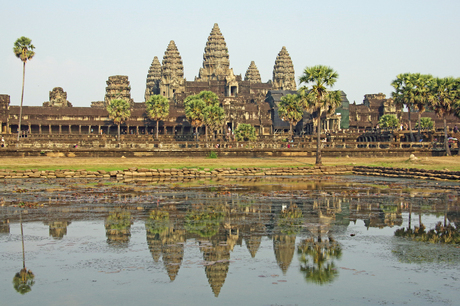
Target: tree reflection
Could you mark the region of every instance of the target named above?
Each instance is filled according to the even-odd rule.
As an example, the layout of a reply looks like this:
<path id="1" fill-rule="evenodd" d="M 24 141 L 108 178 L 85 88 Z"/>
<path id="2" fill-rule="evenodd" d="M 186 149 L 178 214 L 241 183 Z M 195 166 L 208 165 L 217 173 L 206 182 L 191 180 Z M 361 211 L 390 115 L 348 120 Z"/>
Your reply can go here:
<path id="1" fill-rule="evenodd" d="M 131 213 L 124 210 L 117 210 L 113 212 L 106 218 L 105 223 L 107 242 L 110 244 L 118 246 L 126 246 L 129 241 L 130 234 L 131 220 Z"/>
<path id="2" fill-rule="evenodd" d="M 203 238 L 208 238 L 213 236 L 217 234 L 221 223 L 224 219 L 225 215 L 222 211 L 216 211 L 213 206 L 208 206 L 195 209 L 188 212 L 185 217 L 185 228 L 189 233 L 196 234 Z"/>
<path id="3" fill-rule="evenodd" d="M 302 241 L 298 248 L 298 252 L 300 264 L 300 271 L 304 274 L 306 281 L 322 285 L 332 282 L 339 275 L 335 265 L 335 259 L 340 259 L 342 252 L 340 245 L 331 238 L 325 240 L 315 241 L 313 238 Z"/>
<path id="4" fill-rule="evenodd" d="M 18 293 L 23 294 L 24 294 L 31 291 L 31 287 L 33 286 L 35 282 L 34 279 L 34 275 L 31 270 L 27 270 L 25 264 L 25 256 L 24 237 L 23 233 L 22 214 L 22 210 L 20 210 L 20 218 L 21 238 L 22 244 L 23 264 L 23 268 L 19 271 L 21 272 L 16 273 L 13 279 L 13 284 L 14 288 Z"/>

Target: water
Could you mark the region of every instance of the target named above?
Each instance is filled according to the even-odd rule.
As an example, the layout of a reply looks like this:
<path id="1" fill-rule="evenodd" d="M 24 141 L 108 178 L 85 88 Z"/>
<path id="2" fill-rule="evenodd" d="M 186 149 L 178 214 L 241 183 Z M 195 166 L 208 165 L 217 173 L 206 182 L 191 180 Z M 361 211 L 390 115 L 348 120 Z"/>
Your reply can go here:
<path id="1" fill-rule="evenodd" d="M 456 305 L 460 283 L 459 277 L 460 249 L 454 245 L 431 244 L 394 236 L 394 231 L 411 223 L 412 228 L 419 225 L 419 215 L 427 229 L 434 228 L 437 222 L 459 222 L 459 183 L 382 179 L 354 176 L 331 176 L 326 178 L 231 179 L 170 182 L 131 182 L 71 180 L 40 180 L 2 182 L 0 193 L 0 305 L 176 305 L 180 304 L 195 305 L 366 305 L 373 304 L 438 305 Z M 25 266 L 34 273 L 34 283 L 26 294 L 17 293 L 13 285 L 13 277 L 23 268 L 20 219 L 23 224 L 25 252 Z"/>

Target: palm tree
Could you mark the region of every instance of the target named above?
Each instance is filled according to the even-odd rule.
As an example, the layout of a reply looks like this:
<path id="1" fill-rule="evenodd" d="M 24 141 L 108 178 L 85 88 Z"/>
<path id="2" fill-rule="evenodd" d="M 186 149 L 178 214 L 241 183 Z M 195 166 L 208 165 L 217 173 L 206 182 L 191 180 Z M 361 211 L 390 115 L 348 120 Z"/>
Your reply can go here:
<path id="1" fill-rule="evenodd" d="M 109 118 L 113 120 L 116 125 L 117 123 L 118 129 L 118 140 L 120 140 L 120 125 L 126 121 L 131 115 L 130 104 L 126 100 L 122 99 L 112 99 L 106 107 L 106 109 L 109 114 Z"/>
<path id="2" fill-rule="evenodd" d="M 386 114 L 379 118 L 379 126 L 382 128 L 387 128 L 385 127 L 392 128 L 397 128 L 399 125 L 399 121 L 395 114 Z"/>
<path id="3" fill-rule="evenodd" d="M 444 144 L 447 155 L 451 157 L 451 152 L 448 143 L 447 125 L 446 118 L 447 116 L 456 113 L 455 105 L 457 105 L 459 100 L 458 93 L 459 80 L 455 80 L 455 79 L 451 77 L 445 78 L 435 78 L 431 84 L 430 107 L 434 110 L 437 115 L 443 119 L 444 127 Z"/>
<path id="4" fill-rule="evenodd" d="M 338 79 L 338 73 L 331 68 L 326 66 L 319 65 L 305 68 L 303 74 L 299 79 L 301 84 L 303 83 L 307 84 L 312 83 L 311 87 L 304 86 L 299 89 L 300 101 L 303 108 L 311 112 L 316 112 L 317 116 L 317 140 L 316 161 L 316 165 L 322 165 L 321 154 L 321 141 L 320 137 L 321 133 L 321 120 L 322 112 L 325 111 L 330 114 L 334 112 L 336 108 L 340 106 L 341 102 L 341 95 L 339 91 L 330 91 L 327 87 L 332 87 Z"/>
<path id="5" fill-rule="evenodd" d="M 411 109 L 416 101 L 415 94 L 416 96 L 416 89 L 412 81 L 410 73 L 398 74 L 396 78 L 390 85 L 396 90 L 392 94 L 392 96 L 396 105 L 401 108 L 406 106 L 408 110 L 408 115 L 410 138 L 411 142 L 415 141 L 412 131 L 411 120 Z"/>
<path id="6" fill-rule="evenodd" d="M 433 77 L 430 75 L 424 75 L 419 73 L 415 73 L 410 75 L 411 81 L 415 88 L 415 98 L 414 105 L 416 109 L 417 107 L 418 113 L 418 140 L 422 139 L 421 138 L 421 114 L 425 111 L 426 107 L 429 102 L 429 98 L 431 93 L 430 88 L 430 84 L 433 80 Z"/>
<path id="7" fill-rule="evenodd" d="M 218 95 L 211 91 L 201 91 L 197 96 L 198 98 L 203 100 L 206 104 L 206 107 L 214 106 L 218 106 L 219 104 L 219 100 Z M 206 142 L 208 139 L 208 125 L 205 119 L 205 136 Z M 208 109 L 208 110 L 209 111 L 211 108 Z"/>
<path id="8" fill-rule="evenodd" d="M 188 120 L 191 124 L 191 125 L 195 127 L 196 139 L 198 142 L 198 127 L 202 125 L 204 117 L 203 115 L 203 111 L 206 106 L 206 103 L 195 95 L 185 101 L 184 100 L 185 108 L 185 113 Z"/>
<path id="9" fill-rule="evenodd" d="M 217 104 L 213 104 L 215 105 L 210 105 L 206 106 L 203 110 L 203 119 L 205 126 L 209 127 L 211 130 L 213 132 L 224 123 L 225 119 L 225 113 L 224 109 Z M 213 138 L 215 141 L 215 134 L 213 133 Z M 206 140 L 207 138 L 207 132 L 206 134 Z"/>
<path id="10" fill-rule="evenodd" d="M 303 110 L 300 104 L 300 100 L 298 95 L 287 95 L 282 97 L 279 106 L 278 110 L 279 116 L 283 121 L 288 121 L 290 125 L 290 137 L 293 138 L 293 125 L 296 125 L 302 118 L 303 114 Z"/>
<path id="11" fill-rule="evenodd" d="M 169 100 L 165 97 L 161 95 L 152 95 L 146 102 L 146 111 L 149 118 L 156 121 L 156 139 L 158 139 L 159 121 L 167 118 L 169 114 Z"/>
<path id="12" fill-rule="evenodd" d="M 24 92 L 25 74 L 25 66 L 27 61 L 32 59 L 35 54 L 34 50 L 35 48 L 31 43 L 31 39 L 23 36 L 18 38 L 14 44 L 13 50 L 15 54 L 23 63 L 23 72 L 22 89 L 20 109 L 18 128 L 18 137 L 17 139 L 19 142 L 21 131 L 22 112 Z"/>

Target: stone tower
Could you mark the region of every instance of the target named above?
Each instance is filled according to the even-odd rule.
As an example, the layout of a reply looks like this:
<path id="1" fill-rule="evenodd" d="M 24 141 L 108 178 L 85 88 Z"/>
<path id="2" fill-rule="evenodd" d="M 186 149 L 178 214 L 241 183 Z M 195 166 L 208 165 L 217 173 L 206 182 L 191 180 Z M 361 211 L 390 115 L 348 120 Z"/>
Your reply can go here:
<path id="1" fill-rule="evenodd" d="M 49 101 L 43 103 L 43 106 L 50 107 L 70 107 L 73 105 L 68 101 L 67 100 L 67 93 L 60 87 L 56 87 L 51 91 L 49 93 Z"/>
<path id="2" fill-rule="evenodd" d="M 155 56 L 149 69 L 146 82 L 145 99 L 146 102 L 152 95 L 156 95 L 160 94 L 161 71 L 161 65 L 159 60 L 157 56 Z"/>
<path id="3" fill-rule="evenodd" d="M 285 46 L 283 46 L 276 59 L 273 72 L 273 90 L 296 90 L 296 86 L 294 69 L 292 61 L 290 56 L 287 51 Z"/>
<path id="4" fill-rule="evenodd" d="M 249 81 L 251 83 L 261 83 L 261 79 L 259 71 L 254 61 L 251 61 L 250 65 L 247 70 L 245 76 L 245 81 Z"/>
<path id="5" fill-rule="evenodd" d="M 234 74 L 230 69 L 229 55 L 225 40 L 221 32 L 217 23 L 215 23 L 207 41 L 206 46 L 204 50 L 203 61 L 203 67 L 199 71 L 198 81 L 221 80 L 225 80 L 227 76 Z"/>
<path id="6" fill-rule="evenodd" d="M 131 89 L 130 84 L 128 80 L 128 76 L 117 75 L 115 76 L 110 76 L 106 82 L 107 86 L 106 89 L 106 93 L 104 103 L 105 107 L 113 99 L 124 99 L 132 105 L 133 103 L 133 99 L 131 99 L 130 91 Z"/>
<path id="7" fill-rule="evenodd" d="M 168 98 L 173 98 L 175 93 L 180 93 L 184 92 L 184 78 L 183 65 L 180 54 L 176 45 L 174 41 L 171 40 L 164 55 L 161 68 L 160 94 Z"/>

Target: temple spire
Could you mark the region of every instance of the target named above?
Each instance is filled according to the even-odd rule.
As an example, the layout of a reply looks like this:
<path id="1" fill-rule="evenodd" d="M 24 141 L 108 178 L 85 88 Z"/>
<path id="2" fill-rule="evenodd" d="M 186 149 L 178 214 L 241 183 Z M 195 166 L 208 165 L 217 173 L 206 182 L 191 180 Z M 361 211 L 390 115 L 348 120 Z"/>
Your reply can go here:
<path id="1" fill-rule="evenodd" d="M 251 83 L 261 83 L 261 79 L 259 71 L 254 61 L 251 61 L 250 65 L 247 70 L 245 76 L 245 81 L 249 81 Z"/>
<path id="2" fill-rule="evenodd" d="M 183 65 L 181 57 L 175 42 L 171 40 L 164 55 L 162 63 L 161 72 L 160 94 L 168 98 L 172 98 L 175 93 L 179 93 L 184 91 L 184 78 Z"/>
<path id="3" fill-rule="evenodd" d="M 230 64 L 228 51 L 225 40 L 223 36 L 217 23 L 215 23 L 211 32 L 208 38 L 204 52 L 203 59 L 203 67 L 199 71 L 198 81 L 218 80 L 222 80 L 231 73 L 229 68 Z"/>
<path id="4" fill-rule="evenodd" d="M 296 86 L 294 69 L 292 61 L 290 56 L 285 46 L 283 46 L 276 59 L 273 72 L 273 90 L 296 90 Z"/>
<path id="5" fill-rule="evenodd" d="M 160 90 L 159 86 L 161 79 L 161 65 L 159 60 L 157 56 L 155 56 L 149 69 L 146 82 L 145 101 L 147 101 L 151 95 L 156 95 L 160 94 Z"/>

